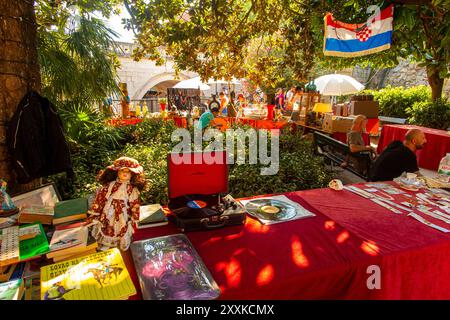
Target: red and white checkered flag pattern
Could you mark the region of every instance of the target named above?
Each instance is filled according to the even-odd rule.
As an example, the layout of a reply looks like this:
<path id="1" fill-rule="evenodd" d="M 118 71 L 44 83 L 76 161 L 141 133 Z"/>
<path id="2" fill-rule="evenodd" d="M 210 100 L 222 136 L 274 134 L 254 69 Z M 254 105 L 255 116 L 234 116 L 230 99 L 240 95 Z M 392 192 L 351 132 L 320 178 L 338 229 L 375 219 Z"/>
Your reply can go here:
<path id="1" fill-rule="evenodd" d="M 366 25 L 364 28 L 356 33 L 356 37 L 359 41 L 363 42 L 367 41 L 370 37 L 372 33 L 372 32 Z"/>

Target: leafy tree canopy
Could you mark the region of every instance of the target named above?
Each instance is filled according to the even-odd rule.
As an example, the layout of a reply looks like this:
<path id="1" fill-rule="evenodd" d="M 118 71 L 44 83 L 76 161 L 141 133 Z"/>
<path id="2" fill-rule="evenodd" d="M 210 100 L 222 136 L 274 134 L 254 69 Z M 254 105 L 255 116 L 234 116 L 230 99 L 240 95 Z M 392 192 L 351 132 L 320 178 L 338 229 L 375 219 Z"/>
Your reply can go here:
<path id="1" fill-rule="evenodd" d="M 419 1 L 396 1 L 393 45 L 390 50 L 358 58 L 343 58 L 325 57 L 322 52 L 323 40 L 323 17 L 328 12 L 332 12 L 337 19 L 351 23 L 365 22 L 372 12 L 367 13 L 366 8 L 372 4 L 379 5 L 380 1 L 344 0 L 148 0 L 124 0 L 132 18 L 125 21 L 127 27 L 135 29 L 140 47 L 135 53 L 136 60 L 145 55 L 163 64 L 164 59 L 161 48 L 165 48 L 167 54 L 173 58 L 178 68 L 198 72 L 204 80 L 210 77 L 222 77 L 226 78 L 248 76 L 263 85 L 283 78 L 276 74 L 282 69 L 298 81 L 305 81 L 314 71 L 314 66 L 318 64 L 326 68 L 338 69 L 351 66 L 371 64 L 376 67 L 391 67 L 397 64 L 399 57 L 412 59 L 427 67 L 430 84 L 438 87 L 448 75 L 449 48 L 450 41 L 449 0 Z M 258 58 L 254 50 L 263 55 Z M 385 1 L 382 5 L 387 5 L 389 1 Z"/>
<path id="2" fill-rule="evenodd" d="M 116 47 L 112 38 L 116 35 L 111 29 L 107 28 L 102 20 L 96 17 L 102 15 L 106 17 L 113 13 L 118 13 L 117 8 L 121 1 L 117 0 L 101 1 L 97 0 L 63 1 L 37 0 L 35 5 L 36 19 L 38 26 L 38 53 L 41 70 L 42 86 L 42 92 L 55 103 L 61 106 L 89 110 L 95 104 L 114 93 L 119 91 L 117 85 L 116 68 L 118 64 L 115 54 L 110 50 Z"/>

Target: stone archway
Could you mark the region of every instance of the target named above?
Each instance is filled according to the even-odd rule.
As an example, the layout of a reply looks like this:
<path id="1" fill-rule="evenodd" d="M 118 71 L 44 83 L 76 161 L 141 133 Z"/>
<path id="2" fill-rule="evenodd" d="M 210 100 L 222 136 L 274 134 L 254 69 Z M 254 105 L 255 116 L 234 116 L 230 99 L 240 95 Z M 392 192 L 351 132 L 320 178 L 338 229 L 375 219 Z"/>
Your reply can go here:
<path id="1" fill-rule="evenodd" d="M 190 77 L 189 75 L 182 73 L 180 73 L 178 77 L 180 79 L 175 79 L 175 73 L 173 72 L 165 72 L 152 77 L 149 79 L 147 81 L 141 88 L 139 88 L 131 98 L 131 99 L 135 99 L 137 100 L 142 99 L 146 92 L 152 88 L 163 82 L 172 82 L 172 81 L 176 83 L 183 80 L 189 79 Z"/>

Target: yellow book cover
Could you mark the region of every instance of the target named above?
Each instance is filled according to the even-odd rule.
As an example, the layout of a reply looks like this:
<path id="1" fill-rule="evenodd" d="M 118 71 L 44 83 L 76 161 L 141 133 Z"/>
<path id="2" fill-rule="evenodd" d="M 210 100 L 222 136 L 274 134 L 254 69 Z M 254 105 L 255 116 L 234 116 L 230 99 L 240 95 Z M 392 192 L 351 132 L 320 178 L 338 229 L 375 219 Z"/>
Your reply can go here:
<path id="1" fill-rule="evenodd" d="M 41 268 L 41 300 L 115 300 L 124 299 L 137 293 L 118 248 L 115 248 L 109 250 L 82 257 L 53 264 Z"/>

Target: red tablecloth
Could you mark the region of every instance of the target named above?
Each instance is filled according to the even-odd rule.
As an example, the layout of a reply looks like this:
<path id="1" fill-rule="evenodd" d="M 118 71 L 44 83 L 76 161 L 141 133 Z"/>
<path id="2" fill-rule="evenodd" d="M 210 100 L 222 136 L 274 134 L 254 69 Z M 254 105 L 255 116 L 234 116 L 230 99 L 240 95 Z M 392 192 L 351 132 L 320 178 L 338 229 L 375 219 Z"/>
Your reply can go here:
<path id="1" fill-rule="evenodd" d="M 143 121 L 141 118 L 130 118 L 128 119 L 110 119 L 108 122 L 108 124 L 115 126 L 119 126 L 134 125 Z"/>
<path id="2" fill-rule="evenodd" d="M 336 132 L 332 134 L 332 138 L 340 141 L 346 144 L 347 144 L 347 133 L 337 132 Z M 370 137 L 368 133 L 362 133 L 362 137 L 365 144 L 365 145 L 369 145 L 370 143 Z"/>
<path id="3" fill-rule="evenodd" d="M 269 129 L 267 130 L 274 129 L 280 129 L 287 125 L 289 123 L 286 121 L 281 121 L 263 120 L 244 118 L 239 118 L 238 121 L 243 124 L 247 124 L 250 125 L 255 128 L 260 129 Z"/>
<path id="4" fill-rule="evenodd" d="M 388 144 L 395 140 L 403 141 L 406 133 L 409 129 L 416 128 L 422 130 L 425 134 L 427 142 L 423 149 L 416 152 L 419 167 L 431 170 L 437 171 L 440 161 L 450 150 L 450 135 L 446 131 L 434 129 L 411 125 L 383 125 L 377 149 L 378 153 L 380 153 L 386 148 Z"/>
<path id="5" fill-rule="evenodd" d="M 289 123 L 286 121 L 281 121 L 261 120 L 253 119 L 241 118 L 237 120 L 241 123 L 250 125 L 255 128 L 260 129 L 280 129 Z M 140 118 L 131 118 L 129 119 L 112 119 L 107 122 L 110 124 L 116 126 L 134 125 L 138 123 L 144 121 Z M 173 118 L 163 119 L 166 121 L 172 120 L 177 127 L 183 128 L 187 128 L 187 120 L 185 117 L 177 116 L 171 117 Z M 235 118 L 226 117 L 225 118 L 230 125 L 236 122 Z"/>
<path id="6" fill-rule="evenodd" d="M 368 118 L 367 121 L 366 128 L 366 132 L 372 135 L 378 135 L 379 127 L 379 119 L 377 118 Z"/>
<path id="7" fill-rule="evenodd" d="M 176 116 L 175 115 L 172 119 L 177 127 L 182 128 L 187 128 L 187 121 L 186 117 Z"/>
<path id="8" fill-rule="evenodd" d="M 234 226 L 211 231 L 192 232 L 187 235 L 221 289 L 220 299 L 450 299 L 450 235 L 430 228 L 405 215 L 397 215 L 365 199 L 344 190 L 339 192 L 328 189 L 320 189 L 285 194 L 317 215 L 314 217 L 267 226 L 262 225 L 249 216 L 244 226 Z M 179 232 L 173 224 L 167 226 L 139 230 L 135 235 L 135 241 Z M 369 276 L 367 268 L 372 265 L 380 266 L 381 273 L 381 289 L 367 289 L 367 280 Z M 139 283 L 128 251 L 125 256 L 132 278 L 139 292 Z M 139 293 L 133 299 L 141 298 Z"/>

